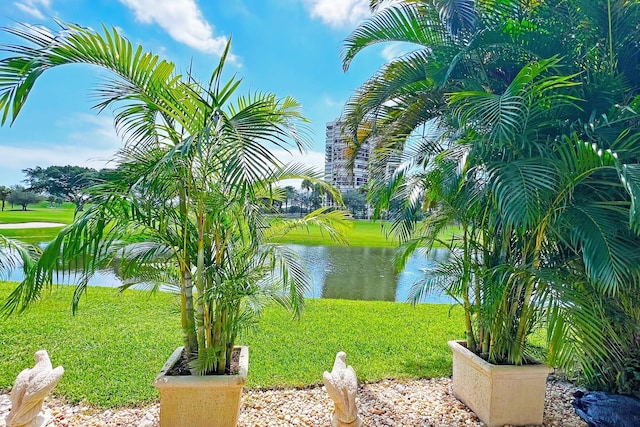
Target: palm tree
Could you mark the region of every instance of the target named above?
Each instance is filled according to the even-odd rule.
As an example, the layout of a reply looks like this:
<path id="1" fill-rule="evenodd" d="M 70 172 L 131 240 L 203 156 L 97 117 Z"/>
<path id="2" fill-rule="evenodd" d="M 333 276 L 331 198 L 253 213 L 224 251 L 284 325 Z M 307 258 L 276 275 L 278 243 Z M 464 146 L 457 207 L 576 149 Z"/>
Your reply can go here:
<path id="1" fill-rule="evenodd" d="M 306 199 L 307 208 L 307 212 L 310 211 L 311 205 L 311 192 L 313 188 L 313 183 L 309 180 L 306 179 L 301 182 L 301 190 L 305 191 L 306 192 L 305 201 Z"/>
<path id="2" fill-rule="evenodd" d="M 292 201 L 296 200 L 297 195 L 297 191 L 294 187 L 289 185 L 284 187 L 284 192 L 285 192 L 284 196 L 285 200 L 285 213 L 289 213 L 289 202 Z"/>
<path id="3" fill-rule="evenodd" d="M 9 188 L 4 186 L 0 186 L 0 200 L 2 204 L 1 205 L 1 211 L 4 211 L 5 205 L 5 203 L 9 196 L 11 192 Z"/>
<path id="4" fill-rule="evenodd" d="M 357 54 L 367 47 L 380 43 L 395 42 L 411 43 L 413 51 L 384 65 L 356 91 L 345 107 L 346 132 L 351 135 L 356 149 L 369 134 L 376 133 L 381 144 L 387 147 L 397 144 L 401 146 L 406 138 L 430 120 L 438 118 L 445 124 L 450 115 L 447 98 L 448 93 L 459 90 L 473 90 L 484 88 L 491 92 L 500 92 L 511 82 L 523 65 L 532 60 L 551 57 L 548 46 L 554 44 L 556 33 L 540 32 L 533 17 L 537 4 L 516 1 L 500 2 L 476 2 L 472 0 L 411 0 L 393 3 L 380 9 L 381 1 L 371 1 L 374 16 L 362 24 L 346 39 L 342 53 L 343 67 L 346 71 Z M 513 20 L 512 16 L 518 16 L 521 21 Z"/>
<path id="5" fill-rule="evenodd" d="M 636 287 L 639 282 L 640 251 L 636 249 L 639 239 L 629 228 L 625 217 L 629 217 L 628 194 L 621 190 L 617 169 L 623 167 L 614 155 L 584 142 L 557 123 L 555 119 L 566 115 L 563 110 L 574 103 L 572 97 L 563 94 L 563 89 L 570 85 L 571 76 L 545 76 L 544 70 L 558 60 L 548 60 L 526 66 L 502 95 L 483 92 L 458 92 L 451 96 L 451 104 L 457 107 L 462 123 L 471 133 L 472 155 L 480 158 L 487 190 L 482 221 L 475 224 L 482 232 L 482 264 L 485 271 L 483 278 L 485 289 L 501 290 L 496 301 L 483 301 L 484 308 L 490 308 L 491 334 L 487 343 L 490 359 L 499 353 L 510 362 L 522 357 L 528 335 L 537 319 L 528 315 L 537 312 L 536 307 L 546 307 L 549 316 L 544 319 L 550 332 L 550 360 L 565 365 L 571 360 L 564 358 L 569 335 L 578 341 L 576 330 L 580 328 L 583 354 L 590 357 L 601 352 L 601 343 L 608 339 L 610 330 L 596 315 L 587 320 L 581 312 L 579 317 L 574 310 L 586 303 L 566 289 L 580 287 L 582 282 L 595 284 L 601 294 L 610 294 L 620 287 Z M 505 311 L 517 306 L 522 312 Z M 488 121 L 487 117 L 499 117 L 505 119 Z M 514 314 L 520 319 L 517 324 L 512 323 Z M 599 329 L 590 331 L 594 324 L 601 324 Z M 504 305 L 505 296 L 514 302 Z M 566 277 L 558 272 L 571 271 Z M 552 333 L 559 327 L 563 332 Z"/>
<path id="6" fill-rule="evenodd" d="M 235 94 L 240 82 L 235 77 L 223 82 L 222 75 L 229 44 L 206 85 L 173 73 L 174 65 L 133 46 L 113 29 L 100 34 L 78 26 L 61 24 L 61 31 L 33 30 L 29 27 L 5 30 L 36 46 L 11 45 L 4 48 L 17 55 L 0 61 L 0 72 L 6 77 L 0 85 L 3 122 L 16 119 L 36 79 L 49 68 L 75 63 L 96 65 L 111 72 L 114 77 L 95 91 L 98 110 L 118 105 L 114 126 L 127 142 L 115 157 L 119 167 L 104 182 L 88 189 L 90 207 L 52 241 L 28 276 L 10 296 L 4 312 L 23 309 L 38 298 L 43 288 L 51 284 L 55 270 L 71 271 L 82 260 L 82 273 L 73 300 L 74 311 L 90 277 L 100 266 L 119 259 L 126 282 L 123 289 L 134 283 L 151 282 L 157 286 L 171 284 L 179 289 L 186 354 L 196 374 L 229 372 L 233 345 L 240 330 L 256 317 L 263 297 L 270 297 L 299 313 L 306 284 L 306 277 L 289 252 L 278 246 L 265 243 L 271 229 L 262 215 L 263 199 L 273 197 L 275 183 L 281 179 L 298 178 L 320 183 L 308 167 L 280 164 L 269 148 L 303 149 L 307 144 L 298 103 L 291 98 L 277 99 L 273 94 L 257 92 L 244 96 Z M 333 227 L 340 224 L 341 212 L 315 212 L 297 223 L 286 224 L 289 228 L 310 222 L 324 226 L 337 237 Z M 133 235 L 145 236 L 144 242 L 130 242 Z"/>
<path id="7" fill-rule="evenodd" d="M 543 2 L 432 1 L 402 1 L 378 11 L 347 38 L 343 55 L 345 69 L 360 50 L 375 43 L 394 41 L 414 42 L 418 49 L 385 65 L 354 94 L 345 111 L 355 146 L 372 133 L 380 138 L 375 163 L 386 167 L 386 158 L 402 155 L 405 160 L 390 182 L 374 178 L 370 193 L 379 213 L 399 199 L 402 209 L 395 218 L 394 231 L 406 246 L 404 256 L 435 239 L 437 229 L 452 220 L 462 225 L 461 253 L 414 289 L 417 300 L 438 285 L 444 285 L 466 306 L 468 345 L 495 362 L 523 363 L 532 355 L 526 347 L 526 337 L 538 324 L 549 326 L 549 360 L 565 366 L 576 359 L 592 371 L 608 350 L 619 352 L 623 339 L 596 304 L 603 295 L 618 295 L 632 308 L 639 283 L 638 222 L 638 152 L 637 101 L 629 99 L 640 92 L 636 75 L 625 77 L 638 63 L 637 56 L 615 59 L 640 37 L 632 22 L 637 22 L 638 4 L 621 1 L 608 1 L 609 9 L 590 8 L 587 19 L 579 14 L 593 2 L 575 0 L 560 5 Z M 436 214 L 420 224 L 415 213 L 434 207 Z M 584 52 L 585 46 L 608 46 L 602 51 Z M 619 22 L 621 31 L 611 28 Z M 371 2 L 374 9 L 382 2 Z M 579 22 L 580 31 L 571 27 Z"/>

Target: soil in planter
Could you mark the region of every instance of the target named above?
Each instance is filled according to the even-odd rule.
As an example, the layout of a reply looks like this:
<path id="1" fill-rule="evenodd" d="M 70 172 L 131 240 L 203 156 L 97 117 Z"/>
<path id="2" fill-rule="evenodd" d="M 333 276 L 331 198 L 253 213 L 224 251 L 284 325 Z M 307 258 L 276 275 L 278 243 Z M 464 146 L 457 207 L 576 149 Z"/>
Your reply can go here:
<path id="1" fill-rule="evenodd" d="M 539 348 L 540 352 L 539 359 L 534 357 L 526 357 L 528 356 L 523 357 L 522 366 L 526 366 L 541 365 L 544 363 L 540 361 L 544 355 L 543 351 Z M 508 363 L 506 359 L 502 360 L 498 360 L 494 362 L 489 362 L 489 355 L 486 353 L 481 353 L 472 351 L 472 353 L 491 364 L 494 365 L 515 366 L 512 363 Z M 467 342 L 463 341 L 459 343 L 464 347 L 467 348 Z"/>
<path id="2" fill-rule="evenodd" d="M 167 371 L 166 376 L 190 376 L 191 374 L 187 360 L 186 353 L 183 349 L 180 357 L 174 365 Z M 235 347 L 232 353 L 231 367 L 231 374 L 236 374 L 239 370 L 240 349 Z"/>

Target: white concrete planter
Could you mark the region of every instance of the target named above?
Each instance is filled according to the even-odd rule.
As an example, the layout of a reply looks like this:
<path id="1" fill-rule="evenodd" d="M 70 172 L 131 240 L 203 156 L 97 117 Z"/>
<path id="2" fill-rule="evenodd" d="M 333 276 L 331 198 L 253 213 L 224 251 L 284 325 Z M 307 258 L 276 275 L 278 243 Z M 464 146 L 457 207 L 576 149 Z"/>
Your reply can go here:
<path id="1" fill-rule="evenodd" d="M 185 376 L 168 376 L 164 374 L 179 360 L 183 348 L 179 347 L 172 355 L 164 366 L 154 382 L 154 386 L 160 393 L 160 427 L 236 427 L 240 405 L 242 389 L 246 379 L 248 367 L 248 347 L 240 347 L 239 373 L 235 375 Z"/>
<path id="2" fill-rule="evenodd" d="M 466 341 L 448 341 L 453 353 L 453 394 L 464 403 L 489 427 L 501 427 L 507 424 L 516 426 L 529 425 L 542 425 L 543 420 L 546 380 L 551 369 L 544 365 L 528 365 L 524 366 L 504 365 L 492 365 L 466 348 Z"/>

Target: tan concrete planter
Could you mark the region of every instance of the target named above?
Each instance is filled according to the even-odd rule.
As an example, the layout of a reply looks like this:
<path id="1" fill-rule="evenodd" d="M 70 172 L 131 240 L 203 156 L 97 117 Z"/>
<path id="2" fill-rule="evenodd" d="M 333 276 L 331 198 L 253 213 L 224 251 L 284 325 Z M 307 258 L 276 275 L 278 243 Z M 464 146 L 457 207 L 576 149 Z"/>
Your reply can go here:
<path id="1" fill-rule="evenodd" d="M 466 341 L 448 341 L 453 353 L 453 394 L 464 403 L 489 427 L 501 427 L 506 424 L 518 426 L 527 425 L 541 425 L 543 421 L 544 404 L 547 376 L 552 370 L 544 365 L 529 365 L 525 366 L 503 365 L 493 365 L 484 360 L 466 348 Z"/>
<path id="2" fill-rule="evenodd" d="M 156 379 L 153 385 L 160 391 L 160 427 L 235 427 L 237 423 L 243 384 L 245 383 L 248 367 L 248 347 L 241 347 L 239 373 L 235 375 L 189 376 L 166 376 L 165 374 L 176 362 L 180 357 L 183 347 L 179 347 L 171 356 Z"/>

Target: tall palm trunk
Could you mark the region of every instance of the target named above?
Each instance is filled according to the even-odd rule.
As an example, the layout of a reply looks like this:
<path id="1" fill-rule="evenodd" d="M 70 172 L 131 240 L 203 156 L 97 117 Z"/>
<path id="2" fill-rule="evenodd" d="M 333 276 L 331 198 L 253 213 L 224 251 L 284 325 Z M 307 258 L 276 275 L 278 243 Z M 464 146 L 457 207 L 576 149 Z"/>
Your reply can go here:
<path id="1" fill-rule="evenodd" d="M 520 359 L 522 358 L 522 354 L 526 341 L 527 335 L 526 330 L 527 322 L 530 318 L 529 313 L 530 310 L 535 310 L 535 308 L 530 306 L 533 293 L 536 283 L 536 279 L 532 277 L 528 279 L 522 306 L 522 311 L 516 336 L 518 340 L 515 347 L 519 354 Z M 535 272 L 539 268 L 541 263 L 540 254 L 547 226 L 547 221 L 549 218 L 550 214 L 548 214 L 543 217 L 543 221 L 539 226 L 535 238 L 535 243 L 532 249 L 532 267 Z"/>
<path id="2" fill-rule="evenodd" d="M 217 372 L 223 374 L 227 369 L 227 364 L 228 360 L 227 356 L 228 352 L 228 338 L 226 335 L 228 332 L 227 322 L 228 312 L 226 305 L 222 304 L 220 315 L 219 322 L 224 328 L 224 331 L 221 335 L 219 346 L 219 355 L 218 359 Z M 230 364 L 230 358 L 229 361 Z"/>
<path id="3" fill-rule="evenodd" d="M 467 223 L 462 223 L 463 231 L 463 270 L 464 268 L 463 277 L 463 299 L 465 318 L 467 348 L 474 352 L 476 346 L 471 316 L 471 306 L 469 293 L 472 278 L 471 277 L 471 256 L 469 240 L 469 232 Z"/>
<path id="4" fill-rule="evenodd" d="M 202 207 L 198 206 L 197 219 L 198 234 L 197 247 L 196 282 L 196 288 L 198 292 L 198 296 L 196 306 L 196 314 L 197 336 L 199 355 L 204 355 L 203 351 L 207 348 L 206 338 L 205 323 L 206 312 L 204 293 L 205 288 L 204 265 L 204 242 L 203 238 L 204 234 L 204 216 Z"/>
<path id="5" fill-rule="evenodd" d="M 197 350 L 196 326 L 194 315 L 193 292 L 193 281 L 191 271 L 191 264 L 188 245 L 188 225 L 186 195 L 185 187 L 180 185 L 179 194 L 179 205 L 182 221 L 183 245 L 182 250 L 183 256 L 180 264 L 181 286 L 181 305 L 182 325 L 186 355 L 190 358 Z"/>

